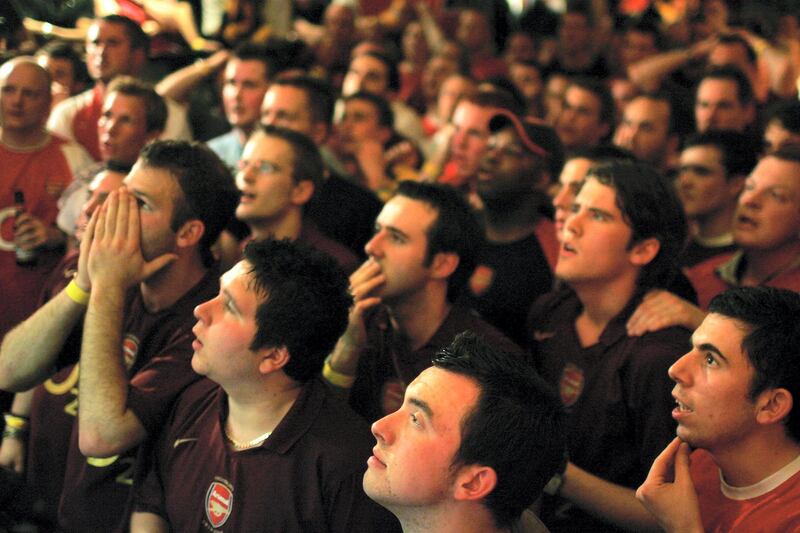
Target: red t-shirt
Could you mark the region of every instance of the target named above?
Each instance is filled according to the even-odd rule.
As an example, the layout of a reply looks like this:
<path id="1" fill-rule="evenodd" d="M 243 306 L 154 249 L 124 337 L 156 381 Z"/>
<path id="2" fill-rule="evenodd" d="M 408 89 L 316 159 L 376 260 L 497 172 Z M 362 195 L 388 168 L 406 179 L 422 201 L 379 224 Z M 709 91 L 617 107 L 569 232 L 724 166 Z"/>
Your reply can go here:
<path id="1" fill-rule="evenodd" d="M 773 475 L 752 486 L 744 488 L 723 487 L 719 469 L 710 454 L 704 450 L 696 450 L 691 457 L 691 473 L 698 496 L 704 530 L 708 533 L 767 533 L 800 531 L 800 457 Z"/>

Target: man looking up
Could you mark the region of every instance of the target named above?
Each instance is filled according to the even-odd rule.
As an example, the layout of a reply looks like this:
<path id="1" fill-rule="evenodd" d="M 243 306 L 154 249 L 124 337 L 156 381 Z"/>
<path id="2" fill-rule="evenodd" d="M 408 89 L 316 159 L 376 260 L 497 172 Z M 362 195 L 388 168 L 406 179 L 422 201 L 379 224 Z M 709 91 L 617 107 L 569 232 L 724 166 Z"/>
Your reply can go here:
<path id="1" fill-rule="evenodd" d="M 555 129 L 566 150 L 570 150 L 578 148 L 596 146 L 609 136 L 613 128 L 614 116 L 614 101 L 607 87 L 601 82 L 589 78 L 583 79 L 578 78 L 571 81 L 563 96 L 562 109 L 556 121 Z"/>
<path id="2" fill-rule="evenodd" d="M 303 212 L 304 206 L 313 195 L 317 184 L 322 180 L 324 170 L 318 150 L 309 137 L 288 129 L 274 126 L 270 126 L 253 134 L 247 144 L 240 160 L 236 180 L 241 196 L 236 212 L 236 217 L 250 228 L 251 235 L 254 240 L 275 239 L 287 239 L 301 242 L 318 249 L 335 258 L 346 272 L 352 272 L 358 266 L 358 260 L 346 247 L 322 235 L 311 220 L 305 218 Z"/>
<path id="3" fill-rule="evenodd" d="M 390 103 L 394 120 L 390 126 L 400 134 L 416 143 L 420 143 L 424 140 L 424 136 L 421 119 L 415 111 L 402 102 L 393 98 L 399 87 L 399 74 L 396 62 L 383 53 L 368 51 L 358 54 L 352 58 L 342 84 L 342 97 L 347 97 L 362 91 L 381 97 Z"/>
<path id="4" fill-rule="evenodd" d="M 381 208 L 381 203 L 374 194 L 342 177 L 331 162 L 332 155 L 325 145 L 331 130 L 334 98 L 332 89 L 323 81 L 310 77 L 296 77 L 274 80 L 265 94 L 261 109 L 261 125 L 266 126 L 277 126 L 287 128 L 306 135 L 318 146 L 326 168 L 322 180 L 318 185 L 311 199 L 305 206 L 305 214 L 317 223 L 321 231 L 331 238 L 347 246 L 360 257 L 364 254 L 364 246 L 371 237 L 375 219 Z"/>
<path id="5" fill-rule="evenodd" d="M 572 204 L 580 188 L 589 169 L 593 166 L 605 160 L 612 159 L 634 159 L 631 153 L 612 145 L 605 144 L 596 147 L 574 150 L 567 153 L 565 162 L 558 178 L 557 188 L 552 201 L 556 235 L 560 240 L 566 218 L 571 214 Z"/>
<path id="6" fill-rule="evenodd" d="M 104 208 L 95 212 L 83 236 L 75 280 L 4 338 L 0 351 L 0 388 L 21 392 L 51 377 L 37 392 L 41 399 L 31 414 L 32 433 L 42 431 L 68 447 L 65 457 L 50 450 L 31 450 L 31 459 L 48 465 L 50 477 L 63 476 L 64 485 L 59 504 L 59 526 L 68 531 L 113 531 L 126 529 L 131 475 L 138 445 L 159 432 L 172 401 L 184 387 L 198 378 L 190 369 L 192 308 L 199 301 L 206 301 L 217 289 L 210 248 L 233 213 L 238 195 L 222 162 L 204 146 L 182 142 L 157 141 L 147 146 L 125 181 L 125 188 L 111 194 Z M 78 399 L 81 407 L 75 420 Z"/>
<path id="7" fill-rule="evenodd" d="M 646 164 L 617 160 L 591 168 L 573 203 L 572 214 L 566 219 L 556 273 L 565 286 L 540 298 L 532 308 L 530 320 L 533 330 L 533 360 L 545 380 L 558 388 L 567 413 L 568 449 L 570 460 L 561 476 L 555 479 L 547 491 L 562 498 L 547 503 L 544 522 L 554 529 L 569 531 L 612 531 L 619 527 L 638 529 L 652 527 L 652 518 L 635 498 L 633 489 L 645 478 L 650 463 L 671 437 L 675 427 L 669 417 L 670 385 L 665 372 L 684 350 L 690 333 L 677 328 L 643 337 L 628 337 L 624 324 L 648 289 L 668 285 L 677 274 L 676 256 L 686 238 L 686 223 L 678 200 L 669 183 Z"/>
<path id="8" fill-rule="evenodd" d="M 747 178 L 734 215 L 733 234 L 738 251 L 713 257 L 691 268 L 687 275 L 697 291 L 699 307 L 663 291 L 657 291 L 647 297 L 628 323 L 628 332 L 635 335 L 676 324 L 696 329 L 704 319 L 710 300 L 719 293 L 737 286 L 768 286 L 800 291 L 800 178 L 800 146 L 789 144 L 761 159 Z"/>
<path id="9" fill-rule="evenodd" d="M 678 148 L 679 137 L 674 127 L 673 107 L 668 94 L 659 95 L 643 95 L 635 98 L 625 106 L 621 122 L 617 127 L 614 134 L 614 144 L 633 153 L 637 158 L 652 165 L 665 175 L 674 163 L 674 159 Z"/>
<path id="10" fill-rule="evenodd" d="M 714 67 L 704 74 L 697 86 L 695 101 L 695 123 L 697 132 L 704 132 L 711 129 L 724 130 L 731 130 L 744 133 L 752 126 L 756 119 L 756 109 L 754 101 L 753 90 L 747 77 L 735 67 L 730 66 Z"/>
<path id="11" fill-rule="evenodd" d="M 800 313 L 800 296 L 793 291 L 762 287 L 743 287 L 724 292 L 711 301 L 708 314 L 692 337 L 692 349 L 670 368 L 669 374 L 676 384 L 673 392 L 677 405 L 672 414 L 678 423 L 677 436 L 654 463 L 647 479 L 637 492 L 637 496 L 668 532 L 713 531 L 745 532 L 754 531 L 797 531 L 800 525 L 800 416 L 794 400 L 800 393 L 800 359 L 797 352 L 800 336 L 797 317 Z"/>
<path id="12" fill-rule="evenodd" d="M 150 473 L 137 488 L 137 512 L 132 517 L 131 531 L 195 531 L 224 528 L 230 531 L 325 531 L 336 532 L 397 530 L 396 522 L 365 496 L 359 483 L 370 451 L 366 424 L 345 405 L 335 400 L 319 377 L 323 361 L 346 326 L 350 298 L 345 275 L 328 256 L 288 242 L 267 240 L 253 242 L 245 248 L 244 259 L 222 276 L 219 295 L 195 307 L 193 370 L 206 377 L 185 391 L 177 402 L 170 421 L 154 449 Z"/>
<path id="13" fill-rule="evenodd" d="M 734 215 L 738 198 L 743 188 L 745 179 L 756 164 L 756 155 L 750 144 L 750 139 L 743 134 L 731 131 L 709 131 L 702 134 L 695 134 L 686 141 L 680 155 L 680 165 L 676 184 L 678 193 L 688 218 L 696 224 L 696 230 L 683 253 L 682 265 L 691 267 L 711 257 L 735 250 L 733 235 Z"/>
<path id="14" fill-rule="evenodd" d="M 796 101 L 783 101 L 776 105 L 769 113 L 766 118 L 766 127 L 763 136 L 765 152 L 768 153 L 776 150 L 786 143 L 791 143 L 796 144 L 800 143 L 800 102 Z"/>
<path id="15" fill-rule="evenodd" d="M 268 50 L 264 47 L 246 43 L 236 48 L 224 67 L 224 83 L 222 91 L 222 100 L 226 119 L 232 128 L 230 132 L 207 141 L 208 146 L 232 169 L 236 169 L 245 144 L 259 123 L 261 104 L 269 84 L 271 72 Z"/>
<path id="16" fill-rule="evenodd" d="M 97 124 L 101 115 L 106 91 L 110 82 L 118 75 L 138 76 L 146 64 L 149 45 L 148 38 L 137 23 L 126 17 L 118 15 L 110 15 L 94 20 L 88 30 L 86 41 L 87 68 L 95 83 L 94 88 L 63 101 L 54 108 L 47 124 L 49 130 L 63 137 L 78 142 L 97 161 L 102 159 Z M 186 140 L 191 139 L 191 133 L 186 117 L 186 112 L 173 102 L 167 99 L 168 115 L 162 138 Z"/>
<path id="17" fill-rule="evenodd" d="M 30 57 L 23 56 L 8 61 L 0 67 L 0 196 L 0 292 L 3 296 L 0 305 L 0 339 L 13 327 L 33 311 L 41 282 L 58 261 L 63 249 L 65 236 L 54 224 L 57 213 L 57 199 L 73 179 L 74 172 L 90 161 L 88 155 L 76 145 L 50 134 L 44 127 L 50 108 L 50 74 Z M 18 265 L 16 249 L 27 255 L 37 254 L 36 262 L 30 262 L 23 266 Z"/>
<path id="18" fill-rule="evenodd" d="M 482 239 L 479 224 L 461 196 L 449 187 L 405 181 L 400 184 L 396 195 L 386 203 L 376 221 L 374 237 L 364 247 L 369 257 L 349 279 L 355 302 L 349 316 L 348 328 L 327 360 L 323 375 L 347 397 L 355 410 L 368 420 L 373 421 L 395 410 L 401 402 L 405 388 L 421 371 L 429 366 L 433 354 L 452 340 L 456 333 L 469 329 L 483 335 L 497 346 L 517 354 L 520 350 L 493 328 L 462 306 L 455 305 L 474 267 L 476 253 Z"/>
<path id="19" fill-rule="evenodd" d="M 528 365 L 520 364 L 517 357 L 502 352 L 471 332 L 464 332 L 434 356 L 432 367 L 425 370 L 409 385 L 401 408 L 371 425 L 377 441 L 362 483 L 368 495 L 399 517 L 404 533 L 534 531 L 547 531 L 529 511 L 523 513 L 538 497 L 549 478 L 563 462 L 564 453 L 563 414 L 556 394 Z M 538 526 L 520 527 L 520 516 Z"/>
<path id="20" fill-rule="evenodd" d="M 59 211 L 57 222 L 60 229 L 71 236 L 74 232 L 90 183 L 98 172 L 107 168 L 127 174 L 135 162 L 144 146 L 161 135 L 165 126 L 167 114 L 167 108 L 164 100 L 150 85 L 129 76 L 118 76 L 110 83 L 103 103 L 102 112 L 97 124 L 98 134 L 100 143 L 101 161 L 82 170 L 64 193 L 59 201 Z"/>
<path id="21" fill-rule="evenodd" d="M 548 203 L 547 188 L 560 171 L 563 159 L 561 144 L 552 128 L 538 121 L 523 120 L 508 111 L 495 114 L 488 124 L 492 132 L 478 176 L 476 191 L 484 207 L 486 243 L 479 252 L 478 265 L 470 279 L 469 304 L 487 320 L 521 346 L 527 345 L 526 317 L 531 305 L 535 299 L 551 290 L 553 282 L 552 273 L 558 254 L 559 246 L 552 221 L 544 214 Z"/>

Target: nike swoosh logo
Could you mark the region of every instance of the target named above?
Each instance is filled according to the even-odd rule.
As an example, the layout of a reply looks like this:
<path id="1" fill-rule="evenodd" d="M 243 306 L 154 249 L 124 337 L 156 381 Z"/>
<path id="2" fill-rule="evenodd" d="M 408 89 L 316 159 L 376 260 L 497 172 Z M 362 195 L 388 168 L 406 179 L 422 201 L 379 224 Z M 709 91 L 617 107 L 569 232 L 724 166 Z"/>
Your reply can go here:
<path id="1" fill-rule="evenodd" d="M 179 438 L 174 441 L 173 448 L 177 448 L 180 445 L 189 442 L 197 441 L 199 439 L 197 438 Z"/>
<path id="2" fill-rule="evenodd" d="M 535 331 L 534 330 L 533 335 L 534 340 L 539 342 L 542 341 L 549 339 L 555 336 L 555 332 L 545 332 Z"/>

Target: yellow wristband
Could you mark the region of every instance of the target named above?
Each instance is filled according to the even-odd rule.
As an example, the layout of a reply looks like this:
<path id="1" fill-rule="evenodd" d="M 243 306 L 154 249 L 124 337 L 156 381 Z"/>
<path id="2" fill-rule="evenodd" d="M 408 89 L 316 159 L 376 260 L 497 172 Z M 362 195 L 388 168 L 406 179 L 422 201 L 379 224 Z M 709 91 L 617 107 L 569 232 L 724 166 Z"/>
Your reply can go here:
<path id="1" fill-rule="evenodd" d="M 7 413 L 3 415 L 6 426 L 12 428 L 20 430 L 26 430 L 29 425 L 29 421 L 27 418 Z"/>
<path id="2" fill-rule="evenodd" d="M 67 286 L 65 290 L 68 297 L 74 302 L 80 305 L 87 305 L 89 301 L 90 296 L 89 292 L 85 291 L 77 285 L 76 281 L 73 279 Z"/>
<path id="3" fill-rule="evenodd" d="M 326 359 L 323 368 L 322 375 L 328 382 L 335 386 L 342 388 L 351 388 L 355 381 L 356 377 L 338 372 L 331 367 L 329 360 Z"/>

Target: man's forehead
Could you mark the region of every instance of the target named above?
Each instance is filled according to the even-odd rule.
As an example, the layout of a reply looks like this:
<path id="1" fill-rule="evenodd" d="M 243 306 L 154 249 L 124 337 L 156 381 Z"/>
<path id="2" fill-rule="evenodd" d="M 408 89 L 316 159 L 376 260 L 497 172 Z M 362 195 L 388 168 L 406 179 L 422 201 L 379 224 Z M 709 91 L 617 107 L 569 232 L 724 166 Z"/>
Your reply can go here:
<path id="1" fill-rule="evenodd" d="M 750 174 L 751 178 L 761 181 L 767 181 L 787 188 L 794 191 L 800 191 L 800 162 L 787 161 L 768 154 L 759 162 Z"/>
<path id="2" fill-rule="evenodd" d="M 395 222 L 400 222 L 408 224 L 416 222 L 423 223 L 425 218 L 431 219 L 425 225 L 425 231 L 438 214 L 438 212 L 434 207 L 423 201 L 401 195 L 396 195 L 385 204 L 379 215 L 379 219 L 388 220 Z"/>
<path id="3" fill-rule="evenodd" d="M 584 180 L 587 172 L 594 162 L 589 159 L 582 157 L 575 157 L 566 162 L 559 177 L 559 181 L 565 186 L 574 182 L 580 182 Z"/>
<path id="4" fill-rule="evenodd" d="M 497 145 L 497 144 L 508 145 L 515 144 L 522 147 L 521 139 L 512 125 L 505 125 L 500 129 L 491 134 L 489 138 L 489 143 Z"/>
<path id="5" fill-rule="evenodd" d="M 232 267 L 221 276 L 221 281 L 222 285 L 229 285 L 238 278 L 247 279 L 251 276 L 252 266 L 247 260 L 241 260 Z"/>
<path id="6" fill-rule="evenodd" d="M 274 84 L 266 91 L 262 105 L 262 109 L 277 108 L 290 108 L 299 110 L 306 109 L 307 101 L 306 92 L 299 88 L 291 86 Z"/>
<path id="7" fill-rule="evenodd" d="M 730 362 L 735 363 L 739 353 L 745 364 L 750 365 L 749 359 L 744 352 L 742 345 L 745 336 L 752 330 L 751 326 L 739 319 L 727 316 L 720 313 L 711 312 L 704 319 L 698 328 L 694 332 L 691 339 L 693 346 L 712 345 L 718 349 L 726 358 Z"/>
<path id="8" fill-rule="evenodd" d="M 424 403 L 429 411 L 435 426 L 440 429 L 452 428 L 460 431 L 460 423 L 464 414 L 472 410 L 479 396 L 479 386 L 472 378 L 441 368 L 433 366 L 424 370 L 407 388 L 405 395 L 407 401 L 413 404 Z"/>
<path id="9" fill-rule="evenodd" d="M 242 156 L 243 159 L 249 159 L 255 156 L 271 161 L 280 162 L 279 160 L 291 159 L 294 155 L 291 144 L 285 139 L 259 131 L 250 137 L 244 148 Z"/>
<path id="10" fill-rule="evenodd" d="M 600 204 L 604 205 L 606 210 L 613 213 L 619 213 L 619 209 L 616 200 L 617 191 L 612 185 L 603 183 L 594 175 L 590 173 L 585 176 L 585 178 L 578 193 L 578 199 L 583 199 L 590 197 L 594 200 L 592 204 Z"/>
<path id="11" fill-rule="evenodd" d="M 100 37 L 102 32 L 102 37 L 107 38 L 111 37 L 120 38 L 127 40 L 128 36 L 125 27 L 121 24 L 103 20 L 99 20 L 92 23 L 87 32 L 87 40 L 90 42 Z"/>
<path id="12" fill-rule="evenodd" d="M 17 81 L 17 85 L 22 85 L 33 86 L 38 89 L 46 89 L 48 85 L 48 75 L 46 70 L 34 61 L 24 60 L 12 60 L 0 67 L 0 84 L 4 85 L 8 84 L 8 79 L 13 75 Z"/>

